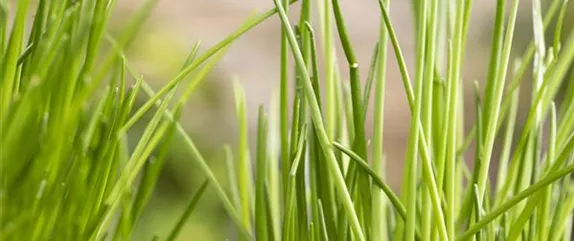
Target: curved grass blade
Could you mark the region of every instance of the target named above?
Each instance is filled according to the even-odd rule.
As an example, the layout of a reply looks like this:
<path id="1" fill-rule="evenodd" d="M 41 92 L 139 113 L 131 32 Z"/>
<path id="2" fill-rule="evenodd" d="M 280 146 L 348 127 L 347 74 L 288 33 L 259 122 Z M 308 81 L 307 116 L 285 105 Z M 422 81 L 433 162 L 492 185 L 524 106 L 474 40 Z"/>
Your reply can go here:
<path id="1" fill-rule="evenodd" d="M 337 142 L 333 142 L 333 146 L 341 151 L 351 158 L 355 162 L 371 177 L 373 181 L 378 187 L 384 191 L 388 198 L 403 220 L 407 219 L 406 218 L 406 211 L 405 206 L 401 203 L 400 199 L 396 196 L 390 187 L 385 183 L 383 181 L 369 165 L 368 163 L 355 153 L 345 147 L 341 144 Z"/>

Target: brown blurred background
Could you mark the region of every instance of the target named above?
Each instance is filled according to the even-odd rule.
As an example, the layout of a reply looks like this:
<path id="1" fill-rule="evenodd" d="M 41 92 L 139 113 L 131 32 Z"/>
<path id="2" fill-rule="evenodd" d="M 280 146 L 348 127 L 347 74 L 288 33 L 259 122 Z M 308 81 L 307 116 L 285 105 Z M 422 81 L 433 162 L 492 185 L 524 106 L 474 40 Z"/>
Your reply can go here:
<path id="1" fill-rule="evenodd" d="M 236 131 L 231 80 L 233 76 L 238 76 L 245 88 L 251 126 L 255 125 L 256 109 L 259 104 L 269 104 L 271 93 L 279 85 L 279 22 L 277 17 L 273 17 L 233 43 L 227 55 L 188 103 L 181 121 L 200 148 L 214 170 L 224 179 L 221 146 L 227 142 L 233 146 L 236 141 Z M 261 12 L 272 7 L 272 0 L 160 0 L 143 30 L 128 53 L 130 60 L 154 87 L 159 87 L 177 73 L 188 52 L 197 40 L 201 40 L 203 50 L 213 45 L 240 26 L 242 22 L 257 10 Z M 185 204 L 204 177 L 189 158 L 181 153 L 175 143 L 154 199 L 139 225 L 136 240 L 146 240 L 155 233 L 163 234 L 172 226 Z M 394 187 L 398 186 L 407 137 L 409 112 L 403 87 L 394 58 L 391 54 L 388 75 L 385 114 L 385 151 L 387 156 L 389 180 Z M 470 94 L 472 81 L 484 79 L 490 50 L 491 28 L 496 0 L 474 1 L 468 40 L 464 71 L 465 91 Z M 341 2 L 351 37 L 365 78 L 371 52 L 377 38 L 380 12 L 376 0 L 345 0 Z M 232 239 L 233 234 L 231 225 L 215 194 L 209 190 L 183 231 L 180 240 L 198 240 L 207 241 Z M 410 69 L 413 64 L 414 33 L 412 28 L 411 1 L 391 1 L 391 16 Z M 515 52 L 520 53 L 532 38 L 530 1 L 522 1 L 515 40 Z M 113 24 L 119 26 L 143 1 L 139 0 L 120 0 Z M 471 122 L 473 108 L 466 108 L 467 127 Z M 296 20 L 299 4 L 293 4 L 292 17 Z M 346 65 L 340 49 L 338 54 L 340 67 Z M 368 132 L 372 123 L 371 114 L 367 119 Z M 573 19 L 569 18 L 565 23 L 571 23 Z M 464 103 L 471 107 L 473 102 Z M 346 74 L 344 67 L 340 72 Z"/>

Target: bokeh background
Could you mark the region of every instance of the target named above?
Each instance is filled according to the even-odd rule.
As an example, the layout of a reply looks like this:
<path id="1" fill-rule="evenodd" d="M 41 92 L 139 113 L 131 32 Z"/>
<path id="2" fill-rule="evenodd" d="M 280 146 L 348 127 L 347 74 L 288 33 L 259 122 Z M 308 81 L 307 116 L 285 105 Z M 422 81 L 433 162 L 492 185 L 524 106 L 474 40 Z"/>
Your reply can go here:
<path id="1" fill-rule="evenodd" d="M 277 17 L 272 17 L 233 44 L 226 56 L 187 104 L 181 122 L 196 142 L 214 170 L 224 180 L 224 164 L 222 156 L 222 144 L 229 144 L 233 147 L 236 142 L 236 132 L 232 86 L 233 77 L 237 77 L 245 88 L 251 127 L 255 125 L 256 111 L 258 104 L 268 104 L 279 83 L 279 21 Z M 177 73 L 190 49 L 196 41 L 201 40 L 203 50 L 215 44 L 241 25 L 243 21 L 257 11 L 261 12 L 272 7 L 272 0 L 160 0 L 137 39 L 127 53 L 132 64 L 154 87 L 159 87 Z M 192 194 L 205 177 L 193 164 L 189 157 L 178 151 L 178 143 L 173 143 L 172 150 L 151 203 L 138 225 L 135 240 L 146 240 L 154 234 L 164 234 L 171 228 Z M 385 150 L 388 164 L 387 177 L 394 188 L 398 187 L 408 132 L 409 112 L 400 76 L 394 58 L 390 55 L 385 112 Z M 466 90 L 470 95 L 472 81 L 485 79 L 490 50 L 491 28 L 496 0 L 474 0 L 463 76 Z M 365 77 L 370 56 L 377 37 L 380 12 L 376 0 L 343 0 L 341 3 L 351 38 Z M 214 192 L 208 190 L 180 236 L 180 240 L 198 240 L 205 241 L 233 239 L 232 225 Z M 392 19 L 409 66 L 413 67 L 414 32 L 412 26 L 412 1 L 399 0 L 390 2 Z M 531 0 L 523 0 L 521 4 L 513 53 L 521 53 L 532 38 Z M 119 29 L 126 18 L 142 4 L 143 0 L 120 0 L 111 27 Z M 472 102 L 468 102 L 465 115 L 467 120 L 472 120 Z M 298 4 L 294 4 L 291 11 L 293 19 L 297 18 Z M 566 33 L 574 21 L 571 15 L 566 21 Z M 342 51 L 338 50 L 339 64 L 345 66 Z M 367 131 L 371 131 L 371 114 L 367 119 Z M 569 12 L 574 12 L 574 4 L 570 3 Z M 546 6 L 550 1 L 542 0 Z M 527 99 L 523 98 L 522 102 L 527 103 Z M 526 94 L 529 88 L 523 88 Z M 133 134 L 137 137 L 137 129 Z M 250 141 L 254 143 L 254 136 Z"/>

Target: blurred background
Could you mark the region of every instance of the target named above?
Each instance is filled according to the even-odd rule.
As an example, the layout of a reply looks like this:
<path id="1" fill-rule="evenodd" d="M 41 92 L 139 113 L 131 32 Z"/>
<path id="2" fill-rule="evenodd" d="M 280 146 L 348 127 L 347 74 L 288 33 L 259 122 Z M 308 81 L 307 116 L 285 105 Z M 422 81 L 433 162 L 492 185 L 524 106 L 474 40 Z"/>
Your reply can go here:
<path id="1" fill-rule="evenodd" d="M 272 17 L 233 44 L 228 53 L 188 103 L 181 121 L 217 174 L 224 180 L 223 144 L 229 144 L 233 147 L 237 141 L 232 86 L 232 79 L 236 76 L 245 87 L 250 125 L 255 126 L 257 106 L 261 104 L 269 104 L 272 92 L 279 87 L 279 21 L 277 17 Z M 128 54 L 131 63 L 155 87 L 161 86 L 178 72 L 187 54 L 196 41 L 201 40 L 203 51 L 225 37 L 256 11 L 261 12 L 273 7 L 272 0 L 161 0 L 158 4 Z M 135 240 L 146 240 L 154 234 L 165 234 L 173 225 L 183 210 L 186 203 L 205 177 L 193 164 L 189 157 L 178 151 L 178 143 L 174 143 L 155 195 L 139 224 Z M 392 55 L 389 62 L 385 114 L 385 150 L 388 164 L 387 177 L 394 188 L 398 187 L 408 132 L 409 112 L 399 71 Z M 470 95 L 473 81 L 485 79 L 490 50 L 491 32 L 496 0 L 474 1 L 468 39 L 464 74 L 465 91 Z M 362 69 L 362 77 L 366 76 L 370 56 L 378 34 L 380 12 L 376 0 L 341 1 L 344 16 Z M 232 226 L 215 193 L 209 189 L 180 236 L 180 240 L 200 240 L 205 241 L 233 239 Z M 412 26 L 412 1 L 391 1 L 392 20 L 409 66 L 413 67 L 414 32 Z M 521 53 L 532 38 L 531 0 L 523 0 L 521 4 L 513 53 Z M 120 0 L 112 23 L 113 27 L 119 28 L 126 18 L 141 5 L 142 0 Z M 472 122 L 473 102 L 468 102 L 466 117 L 468 127 Z M 297 19 L 299 4 L 293 4 L 292 18 Z M 342 52 L 339 48 L 339 65 L 346 66 Z M 372 119 L 370 114 L 367 120 L 367 132 L 371 131 Z M 564 22 L 571 26 L 574 20 L 571 16 Z M 574 4 L 570 3 L 569 12 L 573 12 Z M 340 71 L 345 76 L 346 68 Z M 521 88 L 527 94 L 528 88 Z M 565 32 L 572 27 L 566 26 Z M 525 98 L 520 102 L 528 103 Z M 552 1 L 541 1 L 545 4 Z"/>

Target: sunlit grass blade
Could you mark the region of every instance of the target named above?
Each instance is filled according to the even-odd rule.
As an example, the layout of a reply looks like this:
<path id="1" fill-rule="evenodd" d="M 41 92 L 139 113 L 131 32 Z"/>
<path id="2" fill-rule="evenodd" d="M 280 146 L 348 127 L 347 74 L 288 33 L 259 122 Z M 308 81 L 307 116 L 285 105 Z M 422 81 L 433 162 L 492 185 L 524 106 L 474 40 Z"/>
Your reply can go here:
<path id="1" fill-rule="evenodd" d="M 235 104 L 239 134 L 239 138 L 237 166 L 238 166 L 237 173 L 237 180 L 240 198 L 242 222 L 249 230 L 251 226 L 251 217 L 252 215 L 251 210 L 252 206 L 251 199 L 252 182 L 251 177 L 251 165 L 248 142 L 248 128 L 247 123 L 245 98 L 243 88 L 237 79 L 234 81 Z"/>
<path id="2" fill-rule="evenodd" d="M 237 183 L 237 177 L 236 172 L 235 161 L 236 159 L 234 158 L 233 153 L 230 146 L 228 145 L 224 145 L 223 150 L 224 148 L 224 157 L 226 165 L 226 171 L 230 193 L 231 199 L 233 202 L 235 209 L 239 209 L 240 207 L 239 194 Z"/>

